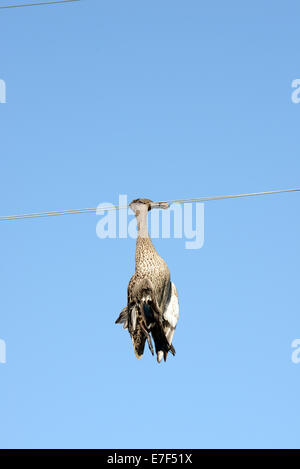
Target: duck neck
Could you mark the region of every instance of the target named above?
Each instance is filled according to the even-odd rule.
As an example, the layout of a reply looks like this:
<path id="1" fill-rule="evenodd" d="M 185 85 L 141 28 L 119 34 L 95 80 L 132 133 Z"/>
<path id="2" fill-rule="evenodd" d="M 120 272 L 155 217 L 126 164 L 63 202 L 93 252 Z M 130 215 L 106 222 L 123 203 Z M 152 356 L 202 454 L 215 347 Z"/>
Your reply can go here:
<path id="1" fill-rule="evenodd" d="M 137 231 L 138 229 L 137 237 L 137 241 L 140 239 L 151 239 L 149 238 L 148 227 L 148 208 L 146 207 L 141 207 L 136 215 L 137 221 Z"/>
<path id="2" fill-rule="evenodd" d="M 154 247 L 151 239 L 148 232 L 148 211 L 146 207 L 142 209 L 137 215 L 136 213 L 138 232 L 137 236 L 136 249 L 136 271 L 148 269 L 150 264 L 155 262 L 156 257 L 158 256 Z"/>

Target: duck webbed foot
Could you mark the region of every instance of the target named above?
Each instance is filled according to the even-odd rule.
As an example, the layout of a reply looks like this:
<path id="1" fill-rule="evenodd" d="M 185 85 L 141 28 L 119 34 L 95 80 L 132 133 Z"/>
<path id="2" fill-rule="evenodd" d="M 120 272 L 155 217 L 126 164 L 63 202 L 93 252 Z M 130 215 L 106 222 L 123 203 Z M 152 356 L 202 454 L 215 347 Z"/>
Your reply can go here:
<path id="1" fill-rule="evenodd" d="M 150 335 L 147 329 L 144 325 L 142 321 L 141 323 L 141 327 L 146 337 L 150 351 L 151 351 L 152 355 L 154 355 L 154 351 Z"/>

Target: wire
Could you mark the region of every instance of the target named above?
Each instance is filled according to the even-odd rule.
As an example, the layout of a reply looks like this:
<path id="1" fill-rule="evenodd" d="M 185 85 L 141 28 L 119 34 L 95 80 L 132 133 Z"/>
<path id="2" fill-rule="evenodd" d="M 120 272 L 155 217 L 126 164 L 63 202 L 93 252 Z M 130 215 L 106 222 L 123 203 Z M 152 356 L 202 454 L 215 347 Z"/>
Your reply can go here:
<path id="1" fill-rule="evenodd" d="M 269 191 L 263 192 L 249 193 L 233 195 L 217 196 L 208 197 L 204 197 L 196 199 L 181 199 L 177 200 L 167 201 L 165 202 L 172 203 L 180 203 L 197 202 L 201 202 L 215 200 L 227 199 L 243 197 L 257 196 L 262 195 L 266 195 L 284 193 L 291 192 L 300 191 L 300 188 L 294 188 L 296 189 L 279 190 Z"/>
<path id="2" fill-rule="evenodd" d="M 22 7 L 26 7 L 37 6 L 54 4 L 67 3 L 79 1 L 81 0 L 57 0 L 55 1 L 42 2 L 26 4 L 14 5 L 0 6 L 0 9 L 19 8 Z"/>
<path id="3" fill-rule="evenodd" d="M 24 214 L 5 216 L 0 217 L 0 222 L 3 221 L 15 220 L 31 218 L 36 218 L 67 215 L 85 213 L 92 213 L 115 210 L 128 209 L 130 205 L 122 206 L 114 206 L 112 205 L 104 207 L 76 209 L 68 210 L 55 211 L 34 213 Z M 185 203 L 202 202 L 216 200 L 229 199 L 245 197 L 276 194 L 300 191 L 299 187 L 294 189 L 280 190 L 269 191 L 263 192 L 249 193 L 232 195 L 216 196 L 187 199 L 183 199 L 165 201 L 170 204 L 179 203 Z"/>

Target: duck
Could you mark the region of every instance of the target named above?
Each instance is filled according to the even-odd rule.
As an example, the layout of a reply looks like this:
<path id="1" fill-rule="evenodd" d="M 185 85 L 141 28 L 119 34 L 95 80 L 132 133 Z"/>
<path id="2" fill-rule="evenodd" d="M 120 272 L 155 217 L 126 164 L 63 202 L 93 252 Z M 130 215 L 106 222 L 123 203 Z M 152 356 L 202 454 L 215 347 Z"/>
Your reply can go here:
<path id="1" fill-rule="evenodd" d="M 170 278 L 170 272 L 168 266 L 156 250 L 153 244 L 148 231 L 148 212 L 153 209 L 168 209 L 170 205 L 166 202 L 154 202 L 149 199 L 140 198 L 132 201 L 129 206 L 136 216 L 137 222 L 137 235 L 135 259 L 135 272 L 129 281 L 127 293 L 127 304 L 122 310 L 115 323 L 122 324 L 124 329 L 128 329 L 132 342 L 135 355 L 139 360 L 143 355 L 146 341 L 152 355 L 154 355 L 153 340 L 158 363 L 166 361 L 168 353 L 175 355 L 175 349 L 172 342 L 179 316 L 179 306 L 178 295 L 176 287 Z"/>

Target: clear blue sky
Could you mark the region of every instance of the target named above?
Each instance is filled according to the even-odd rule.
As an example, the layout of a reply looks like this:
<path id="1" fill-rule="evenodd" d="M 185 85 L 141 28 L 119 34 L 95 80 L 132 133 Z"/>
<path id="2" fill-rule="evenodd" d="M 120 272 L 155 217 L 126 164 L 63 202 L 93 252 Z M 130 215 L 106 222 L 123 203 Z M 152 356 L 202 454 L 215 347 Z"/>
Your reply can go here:
<path id="1" fill-rule="evenodd" d="M 7 364 L 0 364 L 0 447 L 153 447 L 207 447 L 299 447 L 299 406 L 300 366 L 291 362 L 291 342 L 300 336 L 299 293 L 299 193 L 206 203 L 205 208 L 205 244 L 199 251 L 185 250 L 183 240 L 155 240 L 155 245 L 169 265 L 180 296 L 180 319 L 174 342 L 178 354 L 159 366 L 148 352 L 137 362 L 127 333 L 113 323 L 126 301 L 127 283 L 134 270 L 135 240 L 99 240 L 96 235 L 97 218 L 94 214 L 0 223 L 0 248 L 0 338 L 7 342 Z M 156 200 L 171 199 L 299 187 L 300 153 L 300 106 L 291 102 L 291 82 L 300 77 L 299 40 L 299 1 L 181 1 L 85 0 L 68 5 L 0 10 L 0 76 L 7 84 L 7 104 L 0 104 L 0 215 L 96 206 L 101 202 L 118 202 L 118 194 L 128 194 L 129 200 L 141 196 Z M 22 2 L 1 0 L 1 4 Z"/>

